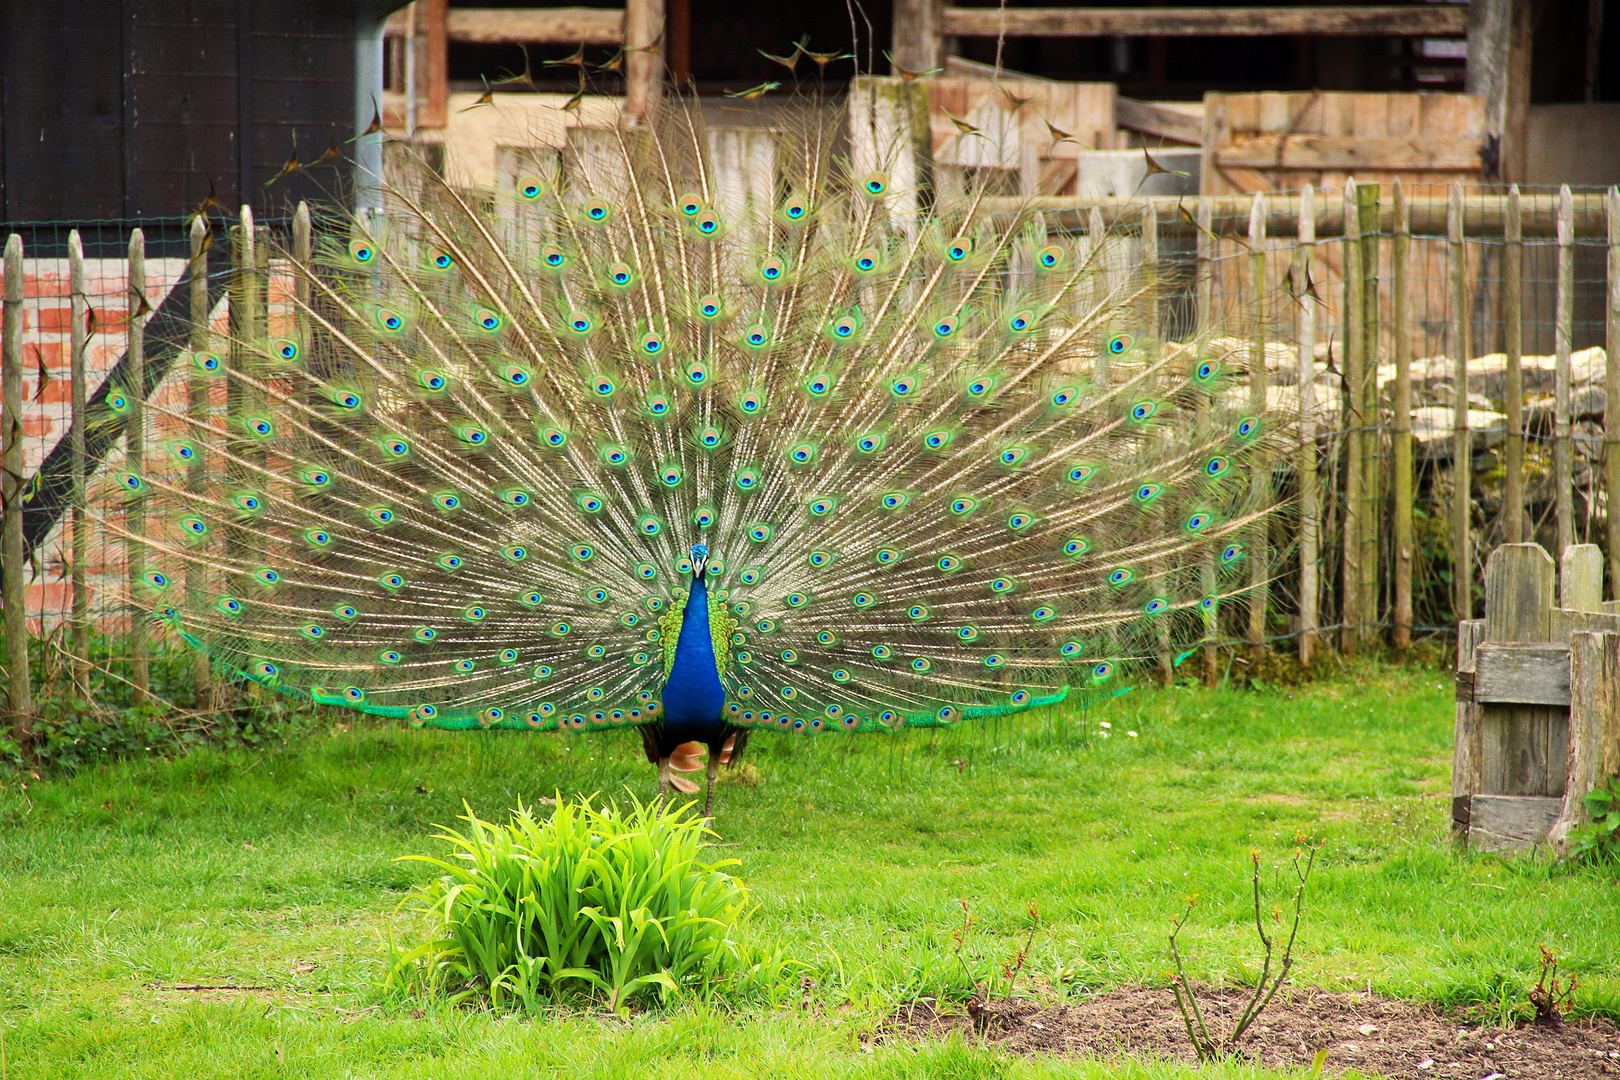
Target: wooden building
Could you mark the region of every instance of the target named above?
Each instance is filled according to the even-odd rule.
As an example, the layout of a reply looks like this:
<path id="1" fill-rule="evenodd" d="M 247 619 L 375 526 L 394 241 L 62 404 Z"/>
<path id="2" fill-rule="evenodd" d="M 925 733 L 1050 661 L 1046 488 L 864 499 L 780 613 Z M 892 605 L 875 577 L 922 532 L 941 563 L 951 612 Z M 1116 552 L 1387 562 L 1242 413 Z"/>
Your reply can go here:
<path id="1" fill-rule="evenodd" d="M 379 86 L 381 25 L 397 0 L 322 0 L 318 4 L 268 0 L 88 0 L 67 4 L 9 3 L 0 7 L 0 216 L 13 223 L 180 217 L 211 194 L 230 212 L 246 201 L 270 213 L 305 199 L 341 199 L 352 182 L 343 163 L 372 149 L 351 139 L 368 123 Z M 308 164 L 266 186 L 294 158 Z"/>

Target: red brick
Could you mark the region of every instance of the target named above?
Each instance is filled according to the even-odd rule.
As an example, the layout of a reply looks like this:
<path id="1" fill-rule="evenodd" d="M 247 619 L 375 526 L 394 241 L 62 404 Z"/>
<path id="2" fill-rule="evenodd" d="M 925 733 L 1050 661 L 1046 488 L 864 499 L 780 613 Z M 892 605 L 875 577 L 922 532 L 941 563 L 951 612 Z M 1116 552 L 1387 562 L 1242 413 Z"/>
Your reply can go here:
<path id="1" fill-rule="evenodd" d="M 60 377 L 55 376 L 44 386 L 43 393 L 39 393 L 36 383 L 32 380 L 25 386 L 25 395 L 29 401 L 41 404 L 63 404 L 71 402 L 71 382 L 65 374 Z"/>
<path id="2" fill-rule="evenodd" d="M 56 426 L 53 420 L 47 417 L 35 414 L 31 414 L 23 416 L 22 431 L 24 439 L 42 439 L 54 435 Z"/>
<path id="3" fill-rule="evenodd" d="M 37 308 L 37 327 L 40 331 L 55 333 L 70 333 L 72 310 L 70 304 L 59 304 L 57 305 L 42 305 Z"/>

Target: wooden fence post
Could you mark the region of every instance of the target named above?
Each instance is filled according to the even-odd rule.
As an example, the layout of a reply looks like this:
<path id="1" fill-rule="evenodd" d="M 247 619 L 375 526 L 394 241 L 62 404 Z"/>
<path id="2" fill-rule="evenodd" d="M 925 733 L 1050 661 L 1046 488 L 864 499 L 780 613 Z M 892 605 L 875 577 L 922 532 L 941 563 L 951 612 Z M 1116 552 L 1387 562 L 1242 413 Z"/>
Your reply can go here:
<path id="1" fill-rule="evenodd" d="M 1297 229 L 1298 237 L 1294 266 L 1294 285 L 1297 295 L 1298 372 L 1296 381 L 1300 400 L 1300 448 L 1297 472 L 1300 497 L 1300 587 L 1299 598 L 1300 632 L 1298 655 L 1301 666 L 1310 666 L 1319 630 L 1318 596 L 1319 586 L 1319 492 L 1315 422 L 1316 400 L 1314 353 L 1317 307 L 1309 286 L 1316 227 L 1315 194 L 1312 185 L 1306 183 L 1301 192 Z"/>
<path id="2" fill-rule="evenodd" d="M 1506 454 L 1504 500 L 1504 542 L 1517 543 L 1526 540 L 1523 485 L 1524 427 L 1523 421 L 1522 344 L 1522 219 L 1519 187 L 1516 183 L 1508 192 L 1505 209 L 1502 283 L 1505 372 Z"/>
<path id="3" fill-rule="evenodd" d="M 1252 332 L 1249 350 L 1249 388 L 1250 408 L 1253 415 L 1262 417 L 1266 411 L 1268 376 L 1265 351 L 1266 200 L 1263 194 L 1256 192 L 1252 200 L 1248 233 L 1250 250 Z M 1252 660 L 1258 665 L 1266 644 L 1266 620 L 1269 592 L 1268 523 L 1263 521 L 1255 526 L 1250 542 L 1248 602 L 1248 635 Z M 1258 500 L 1266 494 L 1270 486 L 1269 463 L 1258 452 L 1250 467 L 1250 495 Z"/>
<path id="4" fill-rule="evenodd" d="M 0 428 L 4 435 L 0 481 L 0 591 L 6 637 L 7 697 L 11 737 L 27 756 L 32 754 L 32 704 L 22 523 L 24 490 L 26 485 L 22 423 L 24 282 L 22 237 L 14 233 L 9 236 L 4 253 L 3 360 L 3 372 L 0 376 Z"/>
<path id="5" fill-rule="evenodd" d="M 87 468 L 85 438 L 86 386 L 85 355 L 88 345 L 90 312 L 81 237 L 76 229 L 69 236 L 70 285 L 72 297 L 72 323 L 70 367 L 70 426 L 71 486 L 69 497 L 71 512 L 70 624 L 71 636 L 72 682 L 75 695 L 87 698 L 89 693 L 88 598 L 85 568 L 88 558 L 88 527 L 85 494 Z"/>
<path id="6" fill-rule="evenodd" d="M 1354 656 L 1361 646 L 1364 518 L 1366 508 L 1362 494 L 1361 443 L 1365 433 L 1361 390 L 1363 353 L 1360 340 L 1366 324 L 1362 313 L 1360 219 L 1356 211 L 1356 184 L 1347 179 L 1343 193 L 1343 276 L 1344 302 L 1342 307 L 1344 400 L 1343 503 L 1341 603 L 1341 652 Z"/>
<path id="7" fill-rule="evenodd" d="M 664 0 L 626 0 L 624 22 L 625 114 L 643 125 L 651 124 L 655 118 L 663 95 L 665 10 Z"/>
<path id="8" fill-rule="evenodd" d="M 205 218 L 199 213 L 192 221 L 190 232 L 191 275 L 189 301 L 191 327 L 190 344 L 195 354 L 209 349 L 210 316 L 208 296 L 207 245 L 210 229 Z M 207 655 L 201 650 L 194 650 L 191 668 L 194 708 L 207 713 L 214 705 L 213 682 Z M 188 417 L 192 423 L 204 423 L 209 404 L 209 383 L 198 366 L 193 364 L 188 381 Z M 188 612 L 196 613 L 206 601 L 207 589 L 206 574 L 202 567 L 189 563 L 184 570 Z M 188 467 L 186 482 L 188 492 L 199 495 L 204 487 L 207 467 L 205 441 L 198 440 L 193 458 Z"/>
<path id="9" fill-rule="evenodd" d="M 1200 331 L 1208 330 L 1216 324 L 1213 308 L 1213 261 L 1216 255 L 1211 204 L 1207 198 L 1200 198 L 1197 203 L 1196 278 L 1197 311 L 1196 322 Z M 1216 647 L 1219 631 L 1219 606 L 1203 611 L 1205 641 L 1200 647 L 1201 673 L 1206 685 L 1215 686 L 1217 679 Z M 1216 590 L 1216 573 L 1213 560 L 1208 558 L 1200 568 L 1201 596 L 1213 595 Z"/>
<path id="10" fill-rule="evenodd" d="M 1160 247 L 1158 212 L 1150 202 L 1142 207 L 1140 220 L 1141 238 L 1141 282 L 1147 306 L 1144 316 L 1144 324 L 1148 340 L 1146 359 L 1149 364 L 1156 362 L 1163 353 L 1162 303 L 1158 294 Z M 1171 650 L 1168 625 L 1162 623 L 1156 632 L 1158 677 L 1163 684 L 1168 685 L 1174 681 L 1174 658 Z M 1161 510 L 1156 516 L 1161 527 L 1165 524 Z"/>
<path id="11" fill-rule="evenodd" d="M 1359 260 L 1362 327 L 1359 341 L 1361 386 L 1357 389 L 1360 399 L 1361 427 L 1360 450 L 1361 494 L 1365 508 L 1360 516 L 1362 531 L 1360 565 L 1362 594 L 1359 606 L 1362 626 L 1358 636 L 1364 644 L 1377 636 L 1379 597 L 1380 476 L 1376 458 L 1382 442 L 1379 419 L 1380 407 L 1378 392 L 1379 260 L 1379 184 L 1359 183 L 1355 189 L 1360 247 Z"/>
<path id="12" fill-rule="evenodd" d="M 1560 187 L 1556 229 L 1557 249 L 1557 284 L 1555 310 L 1555 343 L 1554 488 L 1556 500 L 1557 547 L 1559 551 L 1576 542 L 1573 513 L 1573 481 L 1571 399 L 1571 364 L 1574 280 L 1573 259 L 1573 201 L 1569 185 Z"/>
<path id="13" fill-rule="evenodd" d="M 1100 209 L 1093 207 L 1088 217 L 1088 239 L 1090 247 L 1090 257 L 1094 268 L 1091 280 L 1091 298 L 1093 310 L 1100 309 L 1106 302 L 1112 286 L 1112 274 L 1106 236 L 1106 230 Z M 1098 348 L 1095 364 L 1094 381 L 1099 386 L 1107 386 L 1109 382 L 1108 351 L 1104 348 Z"/>
<path id="14" fill-rule="evenodd" d="M 1393 483 L 1392 487 L 1393 609 L 1393 645 L 1402 655 L 1409 649 L 1413 618 L 1412 601 L 1413 539 L 1413 495 L 1410 360 L 1410 305 L 1408 272 L 1410 244 L 1410 215 L 1400 178 L 1394 181 L 1393 200 L 1394 225 L 1391 292 L 1393 308 L 1392 343 L 1395 380 L 1393 399 Z"/>
<path id="15" fill-rule="evenodd" d="M 1610 408 L 1609 402 L 1620 403 L 1620 188 L 1610 186 L 1606 201 L 1607 266 L 1606 283 L 1606 356 L 1605 379 L 1606 402 L 1604 426 L 1605 458 L 1605 489 L 1607 497 L 1607 539 L 1610 591 L 1612 597 L 1620 598 L 1620 500 L 1620 440 L 1620 404 Z"/>
<path id="16" fill-rule="evenodd" d="M 1454 474 L 1452 520 L 1453 566 L 1453 613 L 1456 620 L 1471 619 L 1472 605 L 1471 497 L 1471 440 L 1468 425 L 1467 375 L 1470 350 L 1470 295 L 1467 283 L 1466 250 L 1464 244 L 1463 198 L 1461 183 L 1453 183 L 1448 200 L 1447 230 L 1451 283 L 1451 342 L 1454 355 L 1455 388 L 1454 399 Z"/>
<path id="17" fill-rule="evenodd" d="M 136 227 L 131 233 L 128 252 L 128 345 L 127 354 L 130 410 L 126 424 L 126 467 L 135 474 L 144 477 L 146 472 L 145 443 L 145 359 L 144 326 L 140 312 L 145 308 L 146 275 L 144 231 Z M 149 632 L 144 619 L 134 615 L 129 637 L 134 694 L 137 704 L 150 698 Z M 127 543 L 128 577 L 131 595 L 141 588 L 145 573 L 145 547 L 138 538 Z M 129 492 L 126 503 L 126 527 L 132 539 L 145 536 L 144 492 Z"/>

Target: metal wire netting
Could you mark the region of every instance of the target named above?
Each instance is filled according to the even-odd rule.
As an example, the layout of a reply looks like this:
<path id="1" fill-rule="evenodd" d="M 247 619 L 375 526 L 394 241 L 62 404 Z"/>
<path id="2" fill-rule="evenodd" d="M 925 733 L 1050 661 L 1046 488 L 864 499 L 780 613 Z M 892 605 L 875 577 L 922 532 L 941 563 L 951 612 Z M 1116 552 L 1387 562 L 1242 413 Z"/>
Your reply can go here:
<path id="1" fill-rule="evenodd" d="M 1504 537 L 1502 462 L 1507 441 L 1502 352 L 1513 299 L 1503 293 L 1506 241 L 1499 226 L 1475 229 L 1463 241 L 1465 312 L 1458 318 L 1443 191 L 1408 198 L 1413 224 L 1406 274 L 1410 330 L 1398 341 L 1392 323 L 1394 238 L 1388 185 L 1379 192 L 1379 227 L 1365 235 L 1377 251 L 1374 291 L 1376 413 L 1360 413 L 1348 398 L 1345 333 L 1347 240 L 1330 224 L 1341 190 L 1316 193 L 1319 216 L 1328 223 L 1310 243 L 1293 234 L 1250 238 L 1248 215 L 1228 202 L 1207 223 L 1160 208 L 1156 271 L 1167 286 L 1157 314 L 1166 340 L 1222 324 L 1264 331 L 1267 379 L 1279 401 L 1306 404 L 1314 424 L 1314 471 L 1321 497 L 1315 569 L 1316 622 L 1302 626 L 1302 550 L 1291 535 L 1272 538 L 1289 555 L 1273 585 L 1264 636 L 1276 648 L 1290 650 L 1307 630 L 1326 638 L 1344 626 L 1347 453 L 1355 433 L 1369 439 L 1374 483 L 1358 494 L 1376 553 L 1370 567 L 1372 604 L 1353 619 L 1372 643 L 1392 630 L 1397 557 L 1392 541 L 1396 425 L 1390 408 L 1396 356 L 1403 349 L 1410 360 L 1413 462 L 1412 633 L 1447 638 L 1455 629 L 1455 567 L 1450 528 L 1457 475 L 1452 420 L 1458 393 L 1469 403 L 1472 550 L 1465 576 L 1479 582 L 1484 559 Z M 12 223 L 25 245 L 25 289 L 20 346 L 24 378 L 21 436 L 25 478 L 26 608 L 29 632 L 40 641 L 34 678 L 52 683 L 73 677 L 70 655 L 90 642 L 103 691 L 114 698 L 151 679 L 156 692 L 207 700 L 194 660 L 132 647 L 149 630 L 124 607 L 129 547 L 102 524 L 128 512 L 119 505 L 99 505 L 82 516 L 84 534 L 75 546 L 71 424 L 73 352 L 78 344 L 84 367 L 86 469 L 94 481 L 126 468 L 127 430 L 112 402 L 122 393 L 172 403 L 188 392 L 185 357 L 198 347 L 223 348 L 230 335 L 233 222 L 215 219 L 206 251 L 194 259 L 189 222 Z M 1557 201 L 1556 189 L 1523 189 L 1527 213 L 1518 298 L 1524 393 L 1525 518 L 1532 538 L 1554 548 L 1558 477 L 1554 469 L 1556 336 L 1562 309 L 1568 334 L 1574 540 L 1602 543 L 1607 512 L 1601 465 L 1607 304 L 1620 287 L 1606 277 L 1605 191 L 1573 191 L 1577 228 L 1564 250 L 1572 267 L 1565 304 L 1558 295 L 1559 241 L 1544 210 Z M 1103 273 L 1137 273 L 1143 259 L 1143 235 L 1129 213 L 1112 213 L 1097 256 Z M 271 322 L 287 319 L 291 286 L 287 268 L 270 262 L 256 272 L 258 295 Z M 1500 222 L 1502 194 L 1471 188 L 1463 194 L 1465 221 Z M 129 235 L 137 226 L 144 232 L 147 285 L 138 297 L 130 290 Z M 1273 479 L 1280 497 L 1300 491 L 1302 457 L 1276 463 Z M 135 326 L 145 331 L 145 378 L 138 388 L 130 380 L 128 345 Z M 1090 242 L 1092 220 L 1081 210 L 1048 227 Z M 68 254 L 75 229 L 83 248 L 83 281 L 76 291 Z M 292 222 L 276 219 L 258 229 L 287 243 Z M 160 673 L 139 676 L 131 660 L 147 652 Z M 1456 357 L 1467 350 L 1467 385 L 1456 385 Z M 1230 643 L 1248 639 L 1246 626 L 1221 626 Z M 1266 193 L 1276 204 L 1297 205 L 1298 193 Z M 189 286 L 193 268 L 208 287 L 202 298 Z M 75 612 L 75 568 L 85 584 Z"/>

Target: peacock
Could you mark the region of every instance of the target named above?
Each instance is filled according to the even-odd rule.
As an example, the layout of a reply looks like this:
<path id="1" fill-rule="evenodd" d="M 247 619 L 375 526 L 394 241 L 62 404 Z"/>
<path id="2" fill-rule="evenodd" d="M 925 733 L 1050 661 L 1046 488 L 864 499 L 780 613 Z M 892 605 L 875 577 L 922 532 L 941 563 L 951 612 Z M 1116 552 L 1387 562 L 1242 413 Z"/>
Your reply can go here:
<path id="1" fill-rule="evenodd" d="M 275 253 L 298 284 L 271 330 L 188 355 L 191 399 L 151 403 L 156 446 L 143 468 L 110 479 L 145 510 L 146 572 L 130 603 L 227 673 L 285 694 L 431 728 L 596 732 L 638 726 L 663 797 L 703 758 L 711 814 L 717 769 L 761 729 L 805 735 L 948 726 L 1112 691 L 1133 665 L 1214 633 L 1222 604 L 1250 589 L 1252 560 L 1269 560 L 1265 529 L 1283 507 L 1266 464 L 1290 435 L 1285 413 L 1252 409 L 1235 343 L 1206 332 L 1160 340 L 1151 281 L 1098 269 L 1096 248 L 975 189 L 950 194 L 855 165 L 837 122 L 776 133 L 775 171 L 742 193 L 714 169 L 697 112 L 669 104 L 660 126 L 606 131 L 592 156 L 487 192 L 468 193 L 429 174 L 388 189 L 382 211 L 330 221 L 311 258 Z"/>

